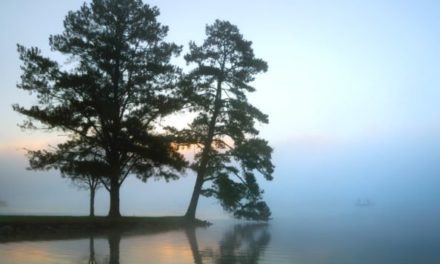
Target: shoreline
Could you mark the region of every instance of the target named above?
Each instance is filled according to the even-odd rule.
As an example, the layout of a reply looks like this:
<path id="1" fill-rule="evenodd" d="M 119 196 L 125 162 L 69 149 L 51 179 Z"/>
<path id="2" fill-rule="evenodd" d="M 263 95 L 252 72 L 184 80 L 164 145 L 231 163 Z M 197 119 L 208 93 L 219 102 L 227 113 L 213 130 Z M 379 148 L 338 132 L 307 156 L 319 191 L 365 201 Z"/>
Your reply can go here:
<path id="1" fill-rule="evenodd" d="M 211 223 L 197 219 L 193 222 L 189 222 L 182 216 L 150 217 L 128 217 L 124 216 L 116 219 L 100 216 L 95 217 L 83 216 L 24 216 L 0 215 L 0 243 L 4 242 L 65 239 L 86 237 L 91 236 L 104 236 L 116 233 L 125 235 L 154 233 L 175 230 L 210 226 Z"/>

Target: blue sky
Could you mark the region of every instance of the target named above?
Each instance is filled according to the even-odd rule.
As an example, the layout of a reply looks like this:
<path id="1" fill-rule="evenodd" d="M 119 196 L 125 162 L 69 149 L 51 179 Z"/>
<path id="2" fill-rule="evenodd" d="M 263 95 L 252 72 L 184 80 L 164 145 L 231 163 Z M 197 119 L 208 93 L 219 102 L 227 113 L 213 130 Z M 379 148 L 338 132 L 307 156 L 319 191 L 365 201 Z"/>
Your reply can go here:
<path id="1" fill-rule="evenodd" d="M 246 39 L 253 41 L 255 54 L 269 63 L 269 71 L 257 77 L 254 84 L 258 91 L 250 96 L 250 101 L 270 116 L 270 125 L 261 126 L 262 136 L 268 139 L 275 149 L 274 160 L 277 167 L 274 182 L 262 183 L 266 190 L 266 196 L 274 211 L 274 216 L 309 214 L 319 214 L 323 212 L 346 213 L 357 198 L 369 197 L 376 200 L 377 208 L 403 208 L 409 204 L 412 209 L 429 213 L 440 200 L 433 186 L 439 186 L 440 155 L 440 88 L 440 52 L 439 21 L 440 1 L 296 1 L 279 0 L 269 1 L 185 1 L 159 0 L 147 2 L 161 9 L 159 21 L 171 28 L 167 39 L 186 46 L 190 39 L 200 43 L 204 37 L 204 27 L 217 18 L 227 20 L 238 26 Z M 87 192 L 79 192 L 55 172 L 30 172 L 25 170 L 26 162 L 22 148 L 38 148 L 63 139 L 61 135 L 38 132 L 21 131 L 16 124 L 24 119 L 10 109 L 13 103 L 30 104 L 32 97 L 16 88 L 20 74 L 16 43 L 40 47 L 46 55 L 51 55 L 48 45 L 48 35 L 62 32 L 62 20 L 67 12 L 78 8 L 83 1 L 27 0 L 8 0 L 1 3 L 0 14 L 0 73 L 2 128 L 0 132 L 0 199 L 7 202 L 8 207 L 0 208 L 0 212 L 87 214 Z M 190 174 L 181 181 L 169 184 L 151 181 L 145 184 L 132 178 L 124 186 L 122 192 L 122 212 L 126 214 L 179 214 L 185 211 L 194 179 Z M 211 218 L 224 216 L 214 200 L 203 200 L 199 216 Z M 107 209 L 107 192 L 101 191 L 98 198 L 98 212 L 105 214 Z M 161 196 L 161 204 L 153 203 L 157 196 Z M 180 58 L 175 62 L 183 65 Z"/>

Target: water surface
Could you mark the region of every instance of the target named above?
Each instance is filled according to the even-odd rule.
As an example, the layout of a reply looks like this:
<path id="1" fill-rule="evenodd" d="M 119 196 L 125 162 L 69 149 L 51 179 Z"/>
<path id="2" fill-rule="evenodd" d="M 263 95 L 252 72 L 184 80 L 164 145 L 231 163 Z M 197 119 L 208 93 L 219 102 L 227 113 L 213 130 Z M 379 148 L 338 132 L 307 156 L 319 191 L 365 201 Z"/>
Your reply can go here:
<path id="1" fill-rule="evenodd" d="M 232 263 L 249 264 L 258 263 L 339 264 L 348 263 L 402 264 L 411 263 L 440 263 L 440 229 L 434 224 L 406 221 L 388 221 L 378 218 L 361 218 L 351 217 L 349 221 L 343 221 L 339 218 L 274 220 L 268 224 L 264 224 L 229 221 L 216 221 L 211 227 L 182 230 L 177 230 L 153 234 L 120 234 L 116 233 L 97 237 L 91 236 L 80 239 L 49 241 L 25 241 L 0 244 L 0 263 L 10 264 L 21 263 L 55 263 L 59 264 L 94 263 L 128 264 L 133 263 L 190 264 L 213 263 L 223 264 Z"/>

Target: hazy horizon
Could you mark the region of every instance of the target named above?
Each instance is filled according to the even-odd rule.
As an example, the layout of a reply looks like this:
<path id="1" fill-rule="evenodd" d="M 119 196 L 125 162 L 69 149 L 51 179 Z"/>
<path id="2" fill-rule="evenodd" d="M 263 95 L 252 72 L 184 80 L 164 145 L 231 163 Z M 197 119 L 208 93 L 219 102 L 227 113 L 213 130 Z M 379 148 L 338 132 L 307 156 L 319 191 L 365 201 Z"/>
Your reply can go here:
<path id="1" fill-rule="evenodd" d="M 369 217 L 389 221 L 405 218 L 408 222 L 432 224 L 440 219 L 438 211 L 440 178 L 440 88 L 440 52 L 439 21 L 440 1 L 296 1 L 278 0 L 270 2 L 241 1 L 237 3 L 229 0 L 213 3 L 198 1 L 175 2 L 170 0 L 160 1 L 145 1 L 160 8 L 159 22 L 169 26 L 168 40 L 184 46 L 183 55 L 190 40 L 200 43 L 204 36 L 204 27 L 218 18 L 236 24 L 245 38 L 252 41 L 256 56 L 268 61 L 269 71 L 256 77 L 256 92 L 249 97 L 251 102 L 269 116 L 269 125 L 259 126 L 262 136 L 269 141 L 274 150 L 273 161 L 276 167 L 273 182 L 259 181 L 265 190 L 264 196 L 272 210 L 274 219 L 287 218 L 320 219 L 324 218 L 347 219 L 363 210 L 370 212 Z M 33 97 L 15 88 L 20 76 L 20 64 L 16 50 L 17 43 L 27 46 L 39 46 L 45 55 L 54 56 L 49 50 L 48 35 L 62 33 L 62 21 L 69 10 L 77 10 L 83 1 L 4 1 L 0 13 L 0 69 L 2 73 L 0 107 L 2 115 L 2 128 L 0 132 L 0 214 L 45 214 L 86 215 L 88 211 L 88 193 L 77 189 L 55 171 L 43 172 L 28 171 L 23 148 L 43 148 L 63 139 L 59 133 L 47 134 L 42 132 L 22 131 L 16 126 L 25 118 L 12 111 L 13 103 L 30 104 Z M 186 210 L 195 178 L 192 172 L 180 180 L 168 183 L 150 180 L 146 184 L 131 176 L 121 187 L 121 211 L 123 215 L 182 215 Z M 216 201 L 203 198 L 197 216 L 204 219 L 228 218 Z M 96 203 L 97 215 L 106 215 L 108 208 L 108 192 L 100 188 Z M 374 205 L 368 208 L 359 208 L 354 205 L 358 199 L 370 199 Z M 175 62 L 185 68 L 181 57 Z"/>

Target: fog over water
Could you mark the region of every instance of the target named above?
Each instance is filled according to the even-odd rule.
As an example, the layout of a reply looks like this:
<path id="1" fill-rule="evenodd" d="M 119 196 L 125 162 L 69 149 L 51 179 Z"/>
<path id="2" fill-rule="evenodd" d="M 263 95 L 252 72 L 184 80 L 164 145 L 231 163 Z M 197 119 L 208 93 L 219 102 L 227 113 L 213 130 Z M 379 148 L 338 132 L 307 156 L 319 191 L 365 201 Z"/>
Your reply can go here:
<path id="1" fill-rule="evenodd" d="M 395 138 L 377 139 L 371 142 L 353 143 L 323 143 L 319 146 L 306 142 L 297 142 L 290 145 L 275 146 L 274 160 L 277 165 L 276 177 L 273 182 L 260 182 L 265 190 L 265 197 L 272 209 L 274 219 L 294 219 L 308 221 L 320 221 L 324 219 L 331 221 L 354 222 L 370 220 L 388 225 L 394 223 L 405 225 L 419 225 L 428 228 L 440 220 L 438 205 L 440 198 L 438 194 L 440 165 L 439 141 L 435 140 L 426 141 L 428 136 L 418 138 L 406 139 Z M 33 214 L 88 214 L 88 193 L 77 189 L 66 179 L 62 179 L 57 172 L 36 172 L 24 170 L 28 163 L 21 152 L 17 152 L 13 155 L 2 154 L 0 166 L 2 173 L 0 177 L 1 186 L 0 199 L 8 205 L 0 209 L 2 213 Z M 186 208 L 194 178 L 192 173 L 188 172 L 181 180 L 169 182 L 150 180 L 145 184 L 134 177 L 129 178 L 123 186 L 121 194 L 122 212 L 126 215 L 176 215 L 183 214 Z M 227 218 L 215 200 L 203 199 L 198 216 L 207 219 Z M 108 194 L 105 189 L 99 189 L 97 200 L 97 213 L 103 215 L 107 214 Z M 369 206 L 362 206 L 356 203 L 367 201 Z"/>
<path id="2" fill-rule="evenodd" d="M 417 225 L 429 228 L 439 219 L 440 153 L 440 95 L 438 70 L 440 66 L 440 40 L 438 36 L 440 3 L 433 1 L 291 1 L 279 0 L 271 2 L 239 1 L 223 1 L 216 3 L 197 1 L 166 1 L 147 1 L 161 10 L 160 21 L 170 27 L 168 39 L 184 46 L 192 39 L 199 43 L 204 37 L 204 26 L 218 18 L 229 20 L 238 26 L 245 38 L 253 41 L 254 53 L 268 62 L 269 71 L 255 79 L 256 92 L 248 99 L 269 116 L 270 124 L 259 127 L 262 137 L 268 139 L 275 151 L 273 159 L 276 169 L 273 182 L 261 182 L 274 219 L 295 219 L 307 221 L 326 219 L 344 222 L 359 222 L 356 217 L 389 223 L 399 222 L 405 225 Z M 62 32 L 62 20 L 68 11 L 78 9 L 83 1 L 5 1 L 0 10 L 1 89 L 0 110 L 2 117 L 0 142 L 0 214 L 51 214 L 84 215 L 88 212 L 88 193 L 77 189 L 55 171 L 43 172 L 28 171 L 23 148 L 39 149 L 64 139 L 59 133 L 25 132 L 16 127 L 24 118 L 11 110 L 12 103 L 31 104 L 34 98 L 16 88 L 20 73 L 16 43 L 40 47 L 45 55 L 50 55 L 48 36 Z M 168 183 L 150 180 L 145 184 L 131 176 L 121 188 L 121 210 L 124 215 L 183 215 L 189 200 L 194 180 L 193 174 L 189 172 L 181 180 Z M 216 201 L 203 198 L 197 215 L 204 219 L 227 218 Z M 97 214 L 106 215 L 108 208 L 108 193 L 102 188 L 97 195 L 96 206 Z M 369 201 L 369 206 L 355 206 L 359 202 Z M 185 69 L 181 58 L 175 61 Z"/>

